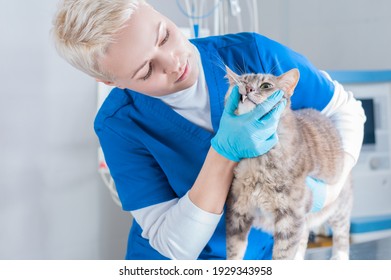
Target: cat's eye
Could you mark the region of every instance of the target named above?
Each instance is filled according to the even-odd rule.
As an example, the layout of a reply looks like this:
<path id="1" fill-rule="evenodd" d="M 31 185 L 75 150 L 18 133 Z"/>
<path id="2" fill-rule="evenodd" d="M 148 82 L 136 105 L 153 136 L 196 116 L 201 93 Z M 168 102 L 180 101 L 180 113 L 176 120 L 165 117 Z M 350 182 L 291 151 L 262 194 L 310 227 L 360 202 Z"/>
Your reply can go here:
<path id="1" fill-rule="evenodd" d="M 273 88 L 273 85 L 269 83 L 265 82 L 266 83 L 262 83 L 260 86 L 260 89 L 265 90 L 265 89 L 269 89 Z"/>

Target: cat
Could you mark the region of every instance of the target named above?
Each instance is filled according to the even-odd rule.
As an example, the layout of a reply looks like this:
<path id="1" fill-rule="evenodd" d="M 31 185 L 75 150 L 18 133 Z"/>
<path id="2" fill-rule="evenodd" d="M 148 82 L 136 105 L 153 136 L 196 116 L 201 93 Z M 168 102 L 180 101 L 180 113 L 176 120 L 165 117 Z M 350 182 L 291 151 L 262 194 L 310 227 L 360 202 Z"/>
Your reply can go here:
<path id="1" fill-rule="evenodd" d="M 318 179 L 328 184 L 332 184 L 336 182 L 342 169 L 344 153 L 342 147 L 340 136 L 330 120 L 313 109 L 294 110 L 290 109 L 291 99 L 300 76 L 298 69 L 293 69 L 277 77 L 270 74 L 248 74 L 238 75 L 227 67 L 227 75 L 230 85 L 226 97 L 228 97 L 234 85 L 238 85 L 239 91 L 241 95 L 236 114 L 243 114 L 249 112 L 274 92 L 283 89 L 287 104 L 280 118 L 277 130 L 279 142 L 267 153 L 255 158 L 242 159 L 234 170 L 234 178 L 227 199 L 226 222 L 227 246 L 227 259 L 242 259 L 246 250 L 248 233 L 253 225 L 273 234 L 274 242 L 272 259 L 304 259 L 310 229 L 326 222 L 330 225 L 333 235 L 333 242 L 332 259 L 349 259 L 349 240 L 350 218 L 353 201 L 352 187 L 350 174 L 337 200 L 317 212 L 310 212 L 312 204 L 312 193 L 305 182 L 307 175 Z"/>

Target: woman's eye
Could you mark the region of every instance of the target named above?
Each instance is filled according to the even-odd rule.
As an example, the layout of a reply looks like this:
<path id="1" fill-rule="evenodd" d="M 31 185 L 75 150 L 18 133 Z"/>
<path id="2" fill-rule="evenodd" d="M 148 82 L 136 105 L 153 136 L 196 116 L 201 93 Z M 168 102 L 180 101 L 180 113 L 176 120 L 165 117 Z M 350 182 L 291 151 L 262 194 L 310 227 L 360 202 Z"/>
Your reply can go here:
<path id="1" fill-rule="evenodd" d="M 169 29 L 168 31 L 167 29 L 166 35 L 162 41 L 160 42 L 159 46 L 160 46 L 164 45 L 167 41 L 170 35 Z"/>
<path id="2" fill-rule="evenodd" d="M 149 64 L 149 68 L 147 74 L 141 79 L 146 80 L 151 76 L 152 72 L 152 66 L 150 62 Z"/>
<path id="3" fill-rule="evenodd" d="M 269 83 L 262 83 L 260 87 L 260 89 L 264 89 L 262 90 L 267 89 L 273 88 L 273 85 Z"/>
<path id="4" fill-rule="evenodd" d="M 170 34 L 169 30 L 166 31 L 166 36 L 164 38 L 160 43 L 159 46 L 162 46 L 163 45 L 168 41 Z M 149 68 L 147 74 L 141 79 L 146 80 L 151 76 L 152 72 L 152 66 L 150 62 L 149 64 Z"/>

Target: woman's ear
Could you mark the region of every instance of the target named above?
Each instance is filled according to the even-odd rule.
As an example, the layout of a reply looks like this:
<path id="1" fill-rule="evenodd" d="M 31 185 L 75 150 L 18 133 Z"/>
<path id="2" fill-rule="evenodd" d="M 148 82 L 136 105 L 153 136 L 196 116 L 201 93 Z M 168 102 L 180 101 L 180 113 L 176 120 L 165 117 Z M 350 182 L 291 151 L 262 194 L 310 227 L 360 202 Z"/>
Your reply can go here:
<path id="1" fill-rule="evenodd" d="M 97 78 L 95 79 L 98 83 L 99 82 L 103 83 L 109 86 L 114 86 L 114 82 L 103 80 Z"/>

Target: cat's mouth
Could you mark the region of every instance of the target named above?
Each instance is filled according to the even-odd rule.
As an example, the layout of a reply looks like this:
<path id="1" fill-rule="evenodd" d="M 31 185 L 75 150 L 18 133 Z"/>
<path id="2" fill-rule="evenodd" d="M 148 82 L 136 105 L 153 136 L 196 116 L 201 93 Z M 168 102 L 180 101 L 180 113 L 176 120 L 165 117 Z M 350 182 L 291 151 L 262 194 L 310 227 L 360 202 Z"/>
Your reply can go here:
<path id="1" fill-rule="evenodd" d="M 247 95 L 241 95 L 241 102 L 243 103 L 247 100 L 251 102 L 256 105 L 258 104 Z"/>

